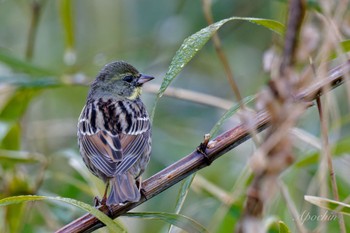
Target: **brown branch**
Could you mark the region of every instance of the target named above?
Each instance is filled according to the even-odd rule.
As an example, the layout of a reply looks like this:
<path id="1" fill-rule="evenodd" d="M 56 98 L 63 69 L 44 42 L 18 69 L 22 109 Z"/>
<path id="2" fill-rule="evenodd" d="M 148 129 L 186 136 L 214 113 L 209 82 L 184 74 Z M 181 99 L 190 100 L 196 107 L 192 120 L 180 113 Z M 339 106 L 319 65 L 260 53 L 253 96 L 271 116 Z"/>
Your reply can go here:
<path id="1" fill-rule="evenodd" d="M 99 209 L 111 217 L 115 218 L 125 213 L 167 189 L 193 173 L 207 166 L 213 161 L 250 138 L 248 126 L 242 124 L 229 130 L 210 141 L 204 155 L 196 149 L 190 154 L 181 159 L 144 181 L 142 185 L 144 195 L 140 201 L 136 203 L 129 203 L 123 206 L 113 206 L 110 210 L 110 214 L 107 208 L 101 208 Z M 343 75 L 350 72 L 350 60 L 348 62 L 330 71 L 329 76 L 320 82 L 317 82 L 311 85 L 306 89 L 295 94 L 294 97 L 299 101 L 311 101 L 322 95 L 325 85 L 334 88 L 342 84 L 344 80 Z M 97 218 L 90 214 L 86 214 L 58 230 L 57 233 L 67 233 L 90 232 L 104 226 Z M 270 120 L 270 116 L 264 111 L 257 113 L 254 120 L 256 129 L 260 131 L 264 130 L 269 124 Z"/>
<path id="2" fill-rule="evenodd" d="M 305 13 L 305 4 L 304 0 L 291 0 L 289 6 L 289 11 L 287 29 L 282 59 L 279 72 L 280 72 L 280 77 L 283 77 L 287 75 L 288 69 L 290 67 L 294 64 L 296 48 L 297 48 L 298 41 L 300 30 Z"/>
<path id="3" fill-rule="evenodd" d="M 253 155 L 250 163 L 254 177 L 247 191 L 247 196 L 243 212 L 241 218 L 237 224 L 235 232 L 240 233 L 251 232 L 252 229 L 257 229 L 263 227 L 261 221 L 265 204 L 272 195 L 276 181 L 281 172 L 291 165 L 294 160 L 292 145 L 288 132 L 295 124 L 298 119 L 310 105 L 296 100 L 293 95 L 296 91 L 296 85 L 298 80 L 292 80 L 295 76 L 292 75 L 293 71 L 295 53 L 297 50 L 297 41 L 305 10 L 304 4 L 303 0 L 289 0 L 289 10 L 286 34 L 282 59 L 279 71 L 279 78 L 270 80 L 268 88 L 260 92 L 258 97 L 260 105 L 264 107 L 271 119 L 270 123 L 270 127 L 257 151 Z M 269 189 L 263 188 L 267 186 L 271 187 Z M 292 113 L 289 109 L 293 109 Z"/>

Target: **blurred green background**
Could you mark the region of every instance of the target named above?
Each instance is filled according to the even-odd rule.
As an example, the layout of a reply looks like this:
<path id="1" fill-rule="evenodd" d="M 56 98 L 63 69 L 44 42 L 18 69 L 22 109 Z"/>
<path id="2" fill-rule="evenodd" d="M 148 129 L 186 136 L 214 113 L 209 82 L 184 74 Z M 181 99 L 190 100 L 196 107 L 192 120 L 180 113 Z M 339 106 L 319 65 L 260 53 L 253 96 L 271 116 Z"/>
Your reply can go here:
<path id="1" fill-rule="evenodd" d="M 78 152 L 76 136 L 76 123 L 87 96 L 88 86 L 103 65 L 114 60 L 124 60 L 132 64 L 142 72 L 156 77 L 152 85 L 160 85 L 175 53 L 185 38 L 207 26 L 201 1 L 192 1 L 80 0 L 71 1 L 65 0 L 48 1 L 42 0 L 0 0 L 0 198 L 23 194 L 34 194 L 69 197 L 92 204 L 94 195 L 102 196 L 104 184 L 88 172 Z M 249 140 L 198 173 L 205 180 L 195 180 L 181 213 L 194 219 L 213 232 L 231 232 L 241 213 L 249 178 L 245 176 L 247 160 L 254 150 L 254 144 Z M 143 177 L 147 178 L 194 150 L 226 110 L 165 96 L 159 102 L 153 122 L 153 138 L 152 159 Z M 262 70 L 263 53 L 274 43 L 278 45 L 282 40 L 265 28 L 245 22 L 238 21 L 225 25 L 219 32 L 223 48 L 227 55 L 237 83 L 243 97 L 255 94 L 267 82 L 269 75 Z M 77 208 L 56 202 L 35 202 L 24 205 L 16 205 L 0 208 L 0 232 L 52 232 L 85 213 Z M 210 41 L 183 70 L 171 86 L 178 87 L 223 98 L 234 103 L 235 99 L 213 45 Z M 256 17 L 272 19 L 285 23 L 287 3 L 283 1 L 272 1 L 218 0 L 212 2 L 212 10 L 215 21 L 233 16 Z M 317 170 L 317 158 L 305 165 L 292 167 L 290 171 L 286 171 L 285 180 L 294 184 L 290 191 L 298 209 L 302 213 L 305 204 L 303 198 Z M 179 185 L 178 184 L 138 207 L 135 211 L 174 212 Z M 137 219 L 122 217 L 121 221 L 130 232 L 166 232 L 169 225 L 161 221 Z M 294 230 L 294 223 L 282 198 L 278 196 L 268 210 L 268 216 L 278 216 Z M 209 188 L 206 182 L 210 182 L 230 194 L 234 186 L 240 188 L 234 203 L 225 210 L 216 190 Z M 318 113 L 313 109 L 305 114 L 299 126 L 319 138 L 319 122 L 313 120 Z M 142 98 L 150 113 L 156 96 L 146 88 Z M 318 150 L 304 142 L 300 142 L 296 154 L 309 155 Z M 347 123 L 341 123 L 341 128 L 332 140 L 347 139 Z M 341 197 L 346 197 L 350 182 L 341 178 Z M 349 177 L 344 165 L 350 165 L 347 159 L 345 163 L 338 163 L 341 177 Z M 239 123 L 237 117 L 227 121 L 222 130 L 228 129 Z M 307 222 L 307 227 L 314 228 L 318 222 Z M 336 93 L 345 97 L 345 91 L 341 88 Z M 335 221 L 326 223 L 333 227 L 338 225 Z M 339 108 L 346 114 L 347 106 Z"/>

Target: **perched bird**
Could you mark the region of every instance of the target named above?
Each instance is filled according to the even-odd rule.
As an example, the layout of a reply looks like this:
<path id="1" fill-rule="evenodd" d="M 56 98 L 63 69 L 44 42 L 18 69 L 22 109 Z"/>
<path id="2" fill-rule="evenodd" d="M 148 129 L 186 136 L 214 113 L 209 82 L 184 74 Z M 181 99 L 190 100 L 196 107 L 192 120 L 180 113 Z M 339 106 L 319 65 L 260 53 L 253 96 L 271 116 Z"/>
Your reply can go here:
<path id="1" fill-rule="evenodd" d="M 92 84 L 84 107 L 79 118 L 77 135 L 78 137 L 78 143 L 81 155 L 88 169 L 96 176 L 103 180 L 106 184 L 106 189 L 104 195 L 100 204 L 104 205 L 121 204 L 128 202 L 136 202 L 140 200 L 140 179 L 138 183 L 136 181 L 144 171 L 150 159 L 151 145 L 151 125 L 149 117 L 144 105 L 140 98 L 142 85 L 155 78 L 138 73 L 134 67 L 127 63 L 122 61 L 117 61 L 106 65 L 100 72 Z M 111 190 L 107 199 L 107 191 L 110 183 Z"/>

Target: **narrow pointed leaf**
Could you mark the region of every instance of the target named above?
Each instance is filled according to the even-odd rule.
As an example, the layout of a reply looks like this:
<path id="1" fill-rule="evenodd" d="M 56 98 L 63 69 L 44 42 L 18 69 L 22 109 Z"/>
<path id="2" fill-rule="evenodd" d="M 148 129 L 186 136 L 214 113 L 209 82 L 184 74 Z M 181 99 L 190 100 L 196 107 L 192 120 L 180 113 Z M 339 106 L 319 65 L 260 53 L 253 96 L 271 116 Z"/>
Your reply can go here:
<path id="1" fill-rule="evenodd" d="M 332 146 L 331 151 L 331 152 L 334 157 L 338 157 L 346 153 L 349 153 L 350 149 L 350 138 L 344 138 L 336 143 L 336 144 Z M 299 167 L 299 168 L 316 164 L 319 162 L 320 152 L 318 151 L 316 152 L 315 152 L 305 156 L 301 159 L 297 161 L 294 165 L 294 166 Z"/>
<path id="2" fill-rule="evenodd" d="M 29 105 L 31 100 L 39 93 L 37 90 L 30 89 L 26 89 L 24 90 L 17 90 L 14 94 L 6 104 L 0 111 L 0 118 L 1 120 L 10 121 L 16 121 L 20 119 L 27 109 L 28 105 Z"/>
<path id="3" fill-rule="evenodd" d="M 0 200 L 0 206 L 6 206 L 8 205 L 21 203 L 30 201 L 51 200 L 64 202 L 73 205 L 82 209 L 88 212 L 93 215 L 106 225 L 106 226 L 110 232 L 126 232 L 126 230 L 121 226 L 115 222 L 105 214 L 94 207 L 90 205 L 83 202 L 68 198 L 58 197 L 41 196 L 31 195 L 26 195 L 22 196 L 14 196 L 6 198 Z"/>
<path id="4" fill-rule="evenodd" d="M 43 157 L 43 155 L 36 153 L 29 152 L 25 151 L 20 151 L 8 150 L 0 149 L 0 160 L 1 164 L 6 163 L 14 163 L 12 164 L 21 163 L 34 163 L 41 162 Z"/>
<path id="5" fill-rule="evenodd" d="M 303 198 L 307 201 L 317 206 L 336 212 L 348 215 L 350 215 L 350 205 L 348 204 L 333 200 L 326 198 L 319 197 L 313 196 L 307 196 L 307 195 Z"/>
<path id="6" fill-rule="evenodd" d="M 18 72 L 22 72 L 33 75 L 46 76 L 54 75 L 56 73 L 54 72 L 35 65 L 29 62 L 22 60 L 11 55 L 5 52 L 4 50 L 0 49 L 0 62 L 1 62 L 5 64 L 9 67 Z"/>
<path id="7" fill-rule="evenodd" d="M 19 75 L 11 75 L 13 76 L 1 77 L 0 78 L 0 83 L 2 84 L 6 84 L 20 88 L 46 88 L 57 87 L 65 85 L 65 84 L 60 81 L 56 78 L 50 77 L 43 77 L 34 79 L 29 76 Z"/>
<path id="8" fill-rule="evenodd" d="M 194 220 L 190 218 L 183 215 L 170 213 L 152 212 L 145 212 L 137 213 L 133 212 L 135 213 L 127 213 L 123 216 L 140 218 L 147 219 L 163 220 L 164 221 L 180 228 L 190 233 L 204 233 L 208 232 L 204 227 Z"/>
<path id="9" fill-rule="evenodd" d="M 202 29 L 196 33 L 185 39 L 183 43 L 178 50 L 172 60 L 168 70 L 157 94 L 156 100 L 152 111 L 151 118 L 153 119 L 155 109 L 160 97 L 162 96 L 167 88 L 184 67 L 197 53 L 206 43 L 218 29 L 226 23 L 230 21 L 237 20 L 241 20 L 246 21 L 260 25 L 265 27 L 281 35 L 284 33 L 284 26 L 280 23 L 276 21 L 267 19 L 243 17 L 232 17 L 230 18 L 224 19 L 208 26 Z"/>
<path id="10" fill-rule="evenodd" d="M 291 233 L 290 229 L 288 227 L 283 221 L 279 221 L 278 223 L 279 229 L 279 233 Z"/>
<path id="11" fill-rule="evenodd" d="M 179 214 L 182 208 L 187 196 L 189 190 L 194 178 L 196 173 L 195 173 L 191 175 L 183 181 L 182 181 L 177 198 L 175 210 L 176 215 L 177 214 Z M 168 232 L 171 232 L 172 228 L 173 225 L 170 225 Z"/>

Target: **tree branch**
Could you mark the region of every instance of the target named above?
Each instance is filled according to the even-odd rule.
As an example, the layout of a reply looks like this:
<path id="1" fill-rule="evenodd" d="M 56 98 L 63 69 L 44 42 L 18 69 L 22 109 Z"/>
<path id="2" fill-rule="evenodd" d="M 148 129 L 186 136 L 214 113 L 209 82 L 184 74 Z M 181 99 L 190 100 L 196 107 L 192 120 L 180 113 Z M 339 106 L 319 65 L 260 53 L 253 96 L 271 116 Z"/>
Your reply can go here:
<path id="1" fill-rule="evenodd" d="M 212 162 L 230 150 L 236 147 L 245 141 L 250 138 L 248 126 L 241 124 L 229 130 L 210 141 L 205 152 L 197 149 L 180 160 L 167 167 L 161 171 L 144 181 L 142 185 L 144 194 L 140 201 L 136 203 L 129 203 L 123 206 L 114 206 L 110 208 L 110 213 L 107 207 L 100 207 L 100 210 L 113 218 L 115 218 L 125 213 L 167 189 L 193 173 L 207 166 Z M 307 88 L 294 95 L 296 101 L 311 101 L 322 95 L 326 86 L 334 88 L 342 84 L 344 81 L 343 75 L 350 72 L 350 60 L 348 62 L 330 71 L 328 77 L 311 85 Z M 68 233 L 91 232 L 104 226 L 97 218 L 90 214 L 87 214 L 75 220 L 57 231 L 57 233 Z M 269 125 L 270 117 L 264 110 L 257 113 L 254 119 L 254 126 L 258 132 L 262 131 Z"/>

